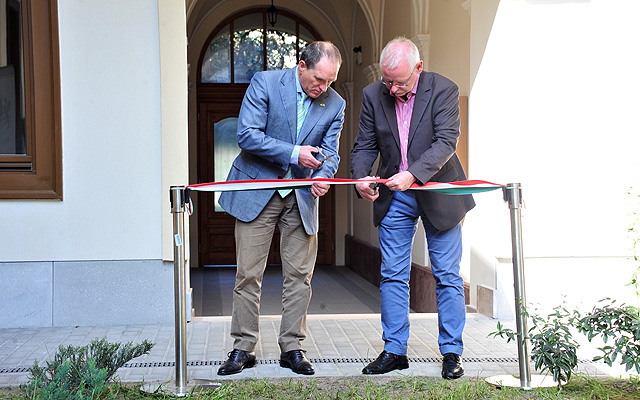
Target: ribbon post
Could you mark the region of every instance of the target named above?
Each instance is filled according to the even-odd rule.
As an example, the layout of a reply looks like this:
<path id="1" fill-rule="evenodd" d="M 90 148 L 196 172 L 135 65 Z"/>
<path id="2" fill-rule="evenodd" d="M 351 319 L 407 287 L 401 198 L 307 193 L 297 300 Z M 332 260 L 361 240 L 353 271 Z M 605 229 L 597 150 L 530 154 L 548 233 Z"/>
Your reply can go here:
<path id="1" fill-rule="evenodd" d="M 509 203 L 511 226 L 512 248 L 512 259 L 514 279 L 515 306 L 519 365 L 519 380 L 510 375 L 493 376 L 486 379 L 486 382 L 499 386 L 519 387 L 524 390 L 531 390 L 537 387 L 552 387 L 556 384 L 547 376 L 536 375 L 532 377 L 530 367 L 529 338 L 529 332 L 527 320 L 527 315 L 525 311 L 526 301 L 524 277 L 524 259 L 522 245 L 521 211 L 522 199 L 522 191 L 520 183 L 509 183 L 503 189 L 503 195 L 504 201 Z"/>
<path id="2" fill-rule="evenodd" d="M 187 200 L 185 186 L 171 186 L 170 191 L 171 212 L 173 216 L 174 271 L 174 295 L 175 317 L 175 363 L 176 373 L 174 385 L 167 385 L 160 383 L 152 383 L 144 384 L 140 390 L 150 393 L 159 393 L 181 397 L 187 396 L 194 390 L 214 389 L 219 387 L 221 383 L 205 380 L 199 380 L 187 381 L 186 304 L 186 273 L 185 269 L 186 257 L 184 237 L 184 213 Z"/>

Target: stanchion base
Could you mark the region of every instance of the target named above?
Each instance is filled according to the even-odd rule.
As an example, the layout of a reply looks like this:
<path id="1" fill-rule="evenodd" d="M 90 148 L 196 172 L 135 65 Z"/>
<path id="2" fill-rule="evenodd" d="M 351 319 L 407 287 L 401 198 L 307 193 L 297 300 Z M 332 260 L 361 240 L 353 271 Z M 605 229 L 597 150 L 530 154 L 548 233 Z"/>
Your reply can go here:
<path id="1" fill-rule="evenodd" d="M 144 392 L 153 394 L 154 393 L 179 397 L 185 397 L 194 392 L 214 390 L 220 387 L 220 383 L 212 381 L 199 379 L 195 379 L 187 382 L 186 386 L 179 387 L 174 384 L 164 383 L 147 383 L 141 386 L 140 390 Z"/>
<path id="2" fill-rule="evenodd" d="M 520 379 L 511 375 L 499 375 L 486 378 L 485 381 L 490 384 L 500 387 L 504 386 L 509 387 L 516 387 L 520 388 L 524 390 L 531 390 L 535 388 L 553 387 L 557 386 L 557 382 L 555 382 L 551 376 L 536 375 L 532 375 L 528 387 L 523 385 Z"/>

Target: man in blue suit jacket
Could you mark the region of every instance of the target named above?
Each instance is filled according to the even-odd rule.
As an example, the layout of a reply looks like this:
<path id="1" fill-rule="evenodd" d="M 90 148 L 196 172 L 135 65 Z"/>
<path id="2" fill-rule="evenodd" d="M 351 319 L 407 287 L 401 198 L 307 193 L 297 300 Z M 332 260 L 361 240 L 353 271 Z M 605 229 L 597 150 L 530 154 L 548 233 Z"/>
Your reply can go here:
<path id="1" fill-rule="evenodd" d="M 374 224 L 379 227 L 379 237 L 382 256 L 380 292 L 384 350 L 377 359 L 362 370 L 363 374 L 381 374 L 397 369 L 408 369 L 407 344 L 409 333 L 409 283 L 412 245 L 418 219 L 422 220 L 426 235 L 432 273 L 436 281 L 439 332 L 438 345 L 444 357 L 442 375 L 446 379 L 460 378 L 464 372 L 460 357 L 463 350 L 462 335 L 465 322 L 465 305 L 463 280 L 459 272 L 462 252 L 461 220 L 475 204 L 470 194 L 459 196 L 407 190 L 414 183 L 465 181 L 466 177 L 455 153 L 460 127 L 458 88 L 452 81 L 438 74 L 423 71 L 423 64 L 416 46 L 407 38 L 396 38 L 386 45 L 381 54 L 382 79 L 364 88 L 358 135 L 351 153 L 351 171 L 355 179 L 367 177 L 371 172 L 374 161 L 380 156 L 377 175 L 391 180 L 377 189 L 365 183 L 355 185 L 361 198 L 374 202 Z"/>
<path id="2" fill-rule="evenodd" d="M 314 375 L 314 367 L 307 359 L 301 345 L 306 336 L 306 315 L 311 296 L 311 279 L 317 255 L 318 209 L 318 198 L 328 191 L 329 185 L 315 182 L 310 188 L 277 191 L 269 190 L 222 192 L 219 205 L 236 218 L 235 234 L 237 262 L 238 266 L 233 297 L 231 335 L 234 340 L 233 350 L 217 372 L 222 375 L 233 374 L 255 365 L 255 348 L 258 338 L 259 310 L 262 280 L 273 234 L 277 223 L 281 233 L 281 251 L 283 278 L 283 309 L 278 342 L 281 350 L 280 365 L 301 374 Z M 345 101 L 329 86 L 336 80 L 342 59 L 338 50 L 331 42 L 314 42 L 305 48 L 297 66 L 291 70 L 258 72 L 253 77 L 245 95 L 239 116 L 237 136 L 241 151 L 231 167 L 227 180 L 332 178 L 337 170 L 339 139 L 344 119 Z"/>

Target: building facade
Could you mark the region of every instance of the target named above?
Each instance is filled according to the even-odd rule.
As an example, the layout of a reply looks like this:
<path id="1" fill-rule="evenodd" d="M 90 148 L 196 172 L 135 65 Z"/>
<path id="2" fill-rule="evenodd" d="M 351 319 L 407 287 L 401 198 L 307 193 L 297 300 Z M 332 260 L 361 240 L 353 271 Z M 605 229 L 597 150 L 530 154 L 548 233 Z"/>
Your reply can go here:
<path id="1" fill-rule="evenodd" d="M 384 44 L 400 34 L 414 40 L 428 69 L 451 78 L 460 86 L 463 129 L 458 151 L 470 178 L 523 185 L 523 232 L 528 300 L 545 308 L 565 300 L 588 307 L 605 295 L 634 302 L 633 288 L 625 286 L 638 266 L 628 260 L 633 251 L 627 230 L 637 218 L 638 201 L 627 192 L 640 182 L 636 153 L 640 135 L 633 123 L 638 103 L 640 61 L 635 49 L 640 30 L 634 20 L 640 9 L 635 0 L 342 0 L 273 1 L 279 12 L 275 25 L 268 23 L 268 1 L 234 0 L 100 0 L 89 2 L 73 0 L 0 0 L 0 47 L 0 80 L 6 122 L 0 142 L 0 328 L 9 327 L 173 322 L 173 240 L 168 188 L 216 179 L 214 160 L 205 158 L 220 148 L 211 140 L 237 113 L 247 76 L 253 70 L 286 66 L 296 57 L 299 44 L 315 39 L 331 40 L 341 51 L 344 61 L 334 88 L 348 101 L 340 150 L 342 161 L 337 177 L 349 178 L 349 153 L 357 132 L 362 88 L 380 78 L 379 56 Z M 464 221 L 465 256 L 463 266 L 470 309 L 503 319 L 514 314 L 509 213 L 499 191 L 476 195 L 477 206 Z M 372 207 L 356 197 L 350 188 L 337 186 L 326 203 L 324 263 L 375 272 L 377 232 L 372 223 Z M 226 257 L 207 237 L 207 228 L 222 233 L 214 242 L 225 244 L 223 212 L 215 210 L 213 197 L 194 196 L 194 214 L 188 218 L 189 263 L 193 269 Z M 417 270 L 429 275 L 425 240 L 416 239 L 413 258 Z M 267 55 L 273 43 L 291 52 L 272 64 Z M 242 42 L 259 53 L 263 64 L 250 67 Z M 220 43 L 230 44 L 227 53 L 214 46 Z M 22 44 L 22 57 L 15 55 L 16 43 Z M 263 43 L 250 35 L 262 31 Z"/>

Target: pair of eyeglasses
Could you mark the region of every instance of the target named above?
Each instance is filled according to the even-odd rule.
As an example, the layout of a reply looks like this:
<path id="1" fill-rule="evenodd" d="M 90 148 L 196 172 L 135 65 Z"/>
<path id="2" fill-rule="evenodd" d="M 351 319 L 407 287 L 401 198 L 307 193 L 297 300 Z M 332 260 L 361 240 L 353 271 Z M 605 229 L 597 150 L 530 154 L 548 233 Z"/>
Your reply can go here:
<path id="1" fill-rule="evenodd" d="M 386 81 L 383 76 L 382 78 L 381 76 L 380 82 L 384 85 L 388 87 L 396 86 L 398 88 L 403 88 L 408 86 L 415 71 L 415 67 L 407 81 L 403 83 L 395 83 L 392 81 Z"/>

